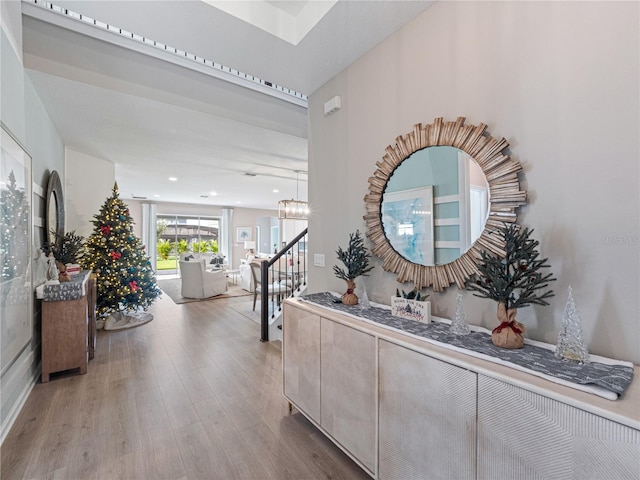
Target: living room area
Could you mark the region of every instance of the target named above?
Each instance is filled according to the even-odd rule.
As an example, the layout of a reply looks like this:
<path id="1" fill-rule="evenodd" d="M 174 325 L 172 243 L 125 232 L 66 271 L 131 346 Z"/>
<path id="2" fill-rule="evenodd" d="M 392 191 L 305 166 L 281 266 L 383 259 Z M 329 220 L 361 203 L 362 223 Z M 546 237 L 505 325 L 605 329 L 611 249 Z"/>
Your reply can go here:
<path id="1" fill-rule="evenodd" d="M 422 1 L 338 2 L 62 1 L 1 1 L 1 130 L 18 148 L 2 147 L 2 202 L 20 197 L 27 209 L 3 208 L 5 223 L 23 235 L 13 250 L 3 271 L 1 404 L 2 478 L 184 479 L 326 479 L 403 478 L 415 459 L 429 471 L 415 478 L 606 478 L 630 464 L 625 478 L 640 479 L 638 299 L 639 223 L 638 157 L 640 58 L 640 5 L 636 2 L 474 2 Z M 144 253 L 130 271 L 151 269 L 162 292 L 147 310 L 154 320 L 131 328 L 97 332 L 83 356 L 87 373 L 64 370 L 43 384 L 43 344 L 56 344 L 62 351 L 72 335 L 51 343 L 46 327 L 57 326 L 31 284 L 51 223 L 84 237 L 109 229 L 94 218 L 116 185 L 124 203 L 117 215 L 134 224 L 124 243 L 140 241 Z M 552 345 L 580 309 L 583 340 L 592 355 L 635 365 L 630 391 L 611 401 L 496 363 L 440 346 L 365 318 L 368 307 L 385 308 L 420 289 L 434 322 L 417 326 L 459 340 L 441 320 L 466 320 L 473 331 L 519 329 L 524 342 Z M 467 276 L 486 252 L 499 250 L 489 233 L 505 217 L 524 229 L 535 228 L 541 262 L 553 265 L 553 299 L 518 309 L 518 324 L 500 320 L 501 306 L 466 289 Z M 419 198 L 431 200 L 415 208 L 400 193 L 421 176 L 395 167 L 424 149 L 456 147 L 479 161 L 487 186 L 489 219 L 477 241 L 462 254 L 462 177 L 443 193 L 435 180 Z M 263 341 L 262 314 L 281 301 L 271 284 L 286 288 L 307 283 L 307 298 L 288 299 L 283 341 Z M 435 255 L 460 254 L 454 261 L 425 265 L 397 253 L 413 239 L 415 220 L 429 217 Z M 337 253 L 356 232 L 373 256 L 357 282 L 336 273 Z M 84 339 L 91 341 L 91 304 L 97 294 L 88 273 L 73 311 Z M 383 195 L 391 192 L 412 221 L 392 222 L 396 245 L 383 232 Z M 278 208 L 282 202 L 301 203 L 311 210 L 307 221 L 289 220 Z M 276 20 L 255 25 L 222 7 L 261 6 L 255 18 Z M 191 280 L 185 297 L 180 263 L 215 280 Z M 251 264 L 273 264 L 259 293 Z M 48 182 L 58 172 L 65 199 L 49 195 Z M 276 254 L 308 227 L 309 235 L 289 254 Z M 385 191 L 395 172 L 407 183 L 396 191 Z M 22 159 L 13 178 L 5 166 L 16 152 Z M 311 28 L 282 39 L 282 31 L 303 23 Z M 340 439 L 364 440 L 364 456 Z M 360 305 L 341 304 L 346 281 L 346 296 L 360 298 Z M 105 259 L 115 261 L 126 252 L 105 249 Z M 132 296 L 140 287 L 128 278 L 123 287 Z M 326 296 L 323 306 L 311 305 L 313 296 Z M 467 162 L 457 153 L 457 170 L 462 172 Z M 516 273 L 528 271 L 529 261 L 521 261 Z M 453 475 L 463 465 L 469 475 Z M 29 220 L 14 222 L 17 211 Z M 448 441 L 453 431 L 462 442 Z"/>

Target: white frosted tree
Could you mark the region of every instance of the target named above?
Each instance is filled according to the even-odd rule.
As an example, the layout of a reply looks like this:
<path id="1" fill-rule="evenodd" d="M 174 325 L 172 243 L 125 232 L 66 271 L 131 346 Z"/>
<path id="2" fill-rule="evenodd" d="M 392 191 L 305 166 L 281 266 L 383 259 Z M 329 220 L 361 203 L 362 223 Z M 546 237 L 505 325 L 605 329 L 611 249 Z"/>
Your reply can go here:
<path id="1" fill-rule="evenodd" d="M 589 363 L 589 354 L 584 339 L 581 319 L 576 307 L 572 292 L 571 286 L 569 286 L 568 293 L 568 298 L 563 317 L 561 330 L 559 334 L 555 353 L 556 357 L 577 361 L 581 363 Z"/>
<path id="2" fill-rule="evenodd" d="M 363 290 L 362 297 L 359 302 L 361 310 L 362 309 L 367 309 L 371 308 L 371 306 L 367 291 L 366 289 L 366 285 L 363 285 Z"/>
<path id="3" fill-rule="evenodd" d="M 450 327 L 450 331 L 455 334 L 461 335 L 465 335 L 470 333 L 470 328 L 467 321 L 465 312 L 462 305 L 462 295 L 458 292 L 456 299 L 456 309 L 454 318 Z"/>

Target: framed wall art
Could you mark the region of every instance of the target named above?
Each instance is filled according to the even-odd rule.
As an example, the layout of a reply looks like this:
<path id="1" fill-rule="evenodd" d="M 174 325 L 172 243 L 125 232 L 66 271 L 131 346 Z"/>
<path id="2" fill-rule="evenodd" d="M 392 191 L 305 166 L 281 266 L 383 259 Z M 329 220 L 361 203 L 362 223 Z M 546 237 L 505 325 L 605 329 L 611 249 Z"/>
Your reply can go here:
<path id="1" fill-rule="evenodd" d="M 32 335 L 32 311 L 31 246 L 32 231 L 31 210 L 31 157 L 3 123 L 1 127 L 0 152 L 0 333 L 1 352 L 0 367 L 2 374 L 6 371 L 29 343 Z"/>
<path id="2" fill-rule="evenodd" d="M 252 228 L 250 227 L 237 227 L 237 242 L 240 243 L 247 241 L 251 241 L 252 239 Z"/>

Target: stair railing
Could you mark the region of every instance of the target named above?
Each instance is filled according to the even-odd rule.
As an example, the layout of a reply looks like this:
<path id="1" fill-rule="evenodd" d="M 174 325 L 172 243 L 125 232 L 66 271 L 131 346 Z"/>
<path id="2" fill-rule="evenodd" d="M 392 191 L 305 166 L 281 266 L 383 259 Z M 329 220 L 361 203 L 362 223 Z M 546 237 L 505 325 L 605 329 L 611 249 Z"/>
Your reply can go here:
<path id="1" fill-rule="evenodd" d="M 275 317 L 277 311 L 281 311 L 283 300 L 292 296 L 301 291 L 302 287 L 306 286 L 307 280 L 307 250 L 308 228 L 306 228 L 269 260 L 262 260 L 261 265 L 261 325 L 261 342 L 269 341 L 269 306 L 271 302 L 271 318 Z"/>

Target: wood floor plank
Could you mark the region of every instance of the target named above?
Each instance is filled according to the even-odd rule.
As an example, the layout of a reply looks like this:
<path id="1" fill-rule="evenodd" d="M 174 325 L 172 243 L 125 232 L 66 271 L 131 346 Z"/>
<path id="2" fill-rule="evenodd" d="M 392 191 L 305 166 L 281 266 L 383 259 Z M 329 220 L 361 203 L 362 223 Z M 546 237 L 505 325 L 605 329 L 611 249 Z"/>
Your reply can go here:
<path id="1" fill-rule="evenodd" d="M 37 452 L 26 473 L 27 477 L 36 477 L 48 472 L 52 472 L 65 466 L 73 461 L 72 453 L 73 454 L 75 445 L 74 440 L 80 438 L 79 428 L 66 424 L 59 425 L 55 424 L 49 426 L 44 432 L 42 438 L 37 447 Z"/>
<path id="2" fill-rule="evenodd" d="M 142 431 L 138 417 L 136 406 L 135 386 L 123 379 L 110 383 L 109 391 L 104 400 L 102 411 L 96 412 L 99 420 L 99 426 L 97 430 L 101 435 L 102 454 L 108 459 L 121 457 L 135 452 L 139 452 L 142 448 Z"/>
<path id="3" fill-rule="evenodd" d="M 281 479 L 294 479 L 301 480 L 326 477 L 318 477 L 305 469 L 299 459 L 290 454 L 286 443 L 274 435 L 265 423 L 262 422 L 240 431 L 243 437 L 252 450 L 254 454 L 264 462 L 267 470 L 272 478 Z"/>
<path id="4" fill-rule="evenodd" d="M 102 462 L 96 473 L 97 480 L 103 479 L 116 480 L 144 480 L 148 478 L 145 466 L 145 458 L 143 452 L 135 452 L 111 459 L 111 460 Z"/>
<path id="5" fill-rule="evenodd" d="M 222 405 L 215 397 L 195 405 L 203 426 L 212 443 L 221 445 L 223 449 L 231 460 L 242 480 L 267 480 L 272 478 L 260 458 L 255 455 L 237 428 L 226 414 Z"/>
<path id="6" fill-rule="evenodd" d="M 176 430 L 176 437 L 179 447 L 181 456 L 188 478 L 196 480 L 235 480 L 240 478 L 236 469 L 222 447 L 219 443 L 212 444 L 201 423 L 197 422 L 188 426 L 180 428 Z"/>
<path id="7" fill-rule="evenodd" d="M 148 447 L 144 452 L 145 469 L 147 473 L 148 478 L 162 480 L 174 480 L 185 476 L 186 474 L 180 453 L 180 448 L 172 432 L 168 434 L 159 436 Z"/>
<path id="8" fill-rule="evenodd" d="M 199 370 L 194 370 L 181 375 L 180 379 L 188 396 L 193 403 L 206 399 L 214 395 L 214 392 Z"/>
<path id="9" fill-rule="evenodd" d="M 90 361 L 87 374 L 53 378 L 49 383 L 36 385 L 0 450 L 1 479 L 143 480 L 148 479 L 193 480 L 200 479 L 249 480 L 368 479 L 363 471 L 301 415 L 289 415 L 286 401 L 282 395 L 281 342 L 259 342 L 259 324 L 237 312 L 247 300 L 238 298 L 176 305 L 165 295 L 150 308 L 155 320 L 133 329 L 98 333 L 95 358 Z"/>
<path id="10" fill-rule="evenodd" d="M 26 478 L 27 468 L 35 462 L 38 451 L 35 447 L 41 444 L 46 426 L 43 420 L 48 415 L 51 405 L 49 389 L 45 388 L 45 384 L 37 384 L 34 388 L 23 409 L 20 413 L 10 434 L 11 444 L 7 439 L 0 450 L 0 477 L 3 479 L 12 477 L 4 475 L 9 472 L 17 478 Z"/>

